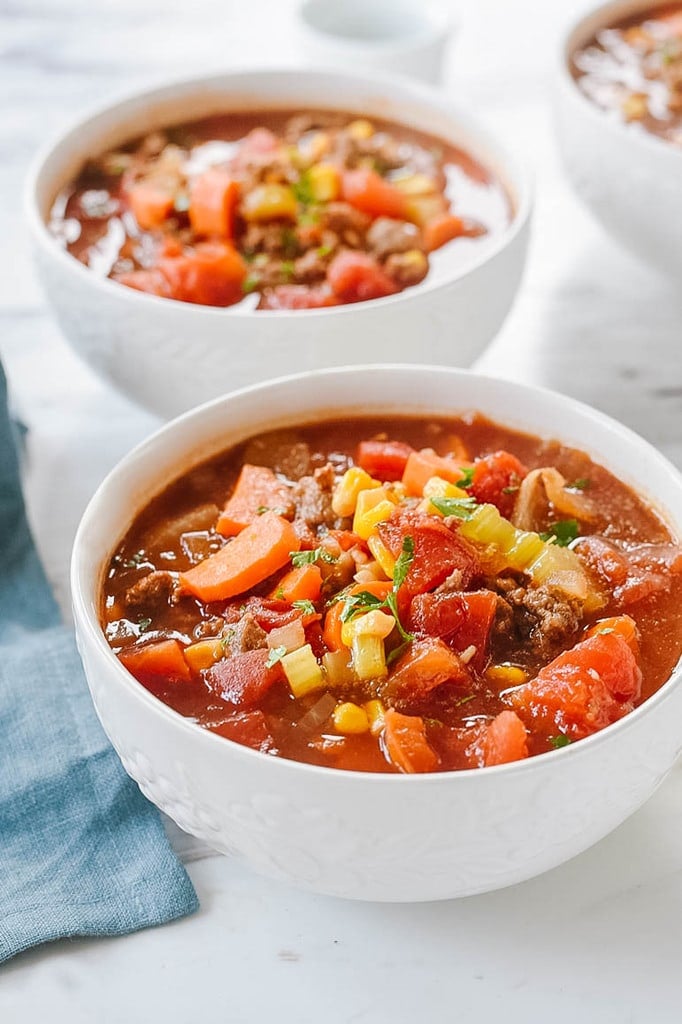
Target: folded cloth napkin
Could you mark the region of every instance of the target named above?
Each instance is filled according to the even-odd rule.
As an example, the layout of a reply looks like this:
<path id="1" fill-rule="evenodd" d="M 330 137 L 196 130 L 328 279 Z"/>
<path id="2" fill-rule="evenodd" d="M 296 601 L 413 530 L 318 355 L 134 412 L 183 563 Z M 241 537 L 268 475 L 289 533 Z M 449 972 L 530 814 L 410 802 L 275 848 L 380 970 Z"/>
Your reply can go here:
<path id="1" fill-rule="evenodd" d="M 0 962 L 29 947 L 61 937 L 122 934 L 168 921 L 196 910 L 198 902 L 190 880 L 169 846 L 159 814 L 125 773 L 96 718 L 71 632 L 60 624 L 59 613 L 42 570 L 28 528 L 20 486 L 17 458 L 7 406 L 6 381 L 0 364 Z"/>

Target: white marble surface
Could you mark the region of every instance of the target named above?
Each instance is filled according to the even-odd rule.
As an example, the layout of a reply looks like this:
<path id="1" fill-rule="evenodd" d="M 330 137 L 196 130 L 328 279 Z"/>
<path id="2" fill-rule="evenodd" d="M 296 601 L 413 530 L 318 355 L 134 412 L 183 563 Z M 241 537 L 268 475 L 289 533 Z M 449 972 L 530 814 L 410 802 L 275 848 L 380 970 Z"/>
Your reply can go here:
<path id="1" fill-rule="evenodd" d="M 255 1024 L 274 1016 L 285 1024 L 435 1021 L 529 1021 L 670 1024 L 681 1020 L 679 966 L 682 947 L 682 775 L 679 766 L 647 805 L 609 838 L 571 863 L 541 878 L 503 892 L 452 903 L 416 906 L 357 905 L 301 894 L 267 881 L 175 834 L 203 906 L 195 918 L 122 939 L 61 943 L 24 955 L 0 971 L 0 1020 L 117 1023 L 155 1020 L 192 1024 L 199 1019 Z M 0 256 L 0 348 L 12 385 L 16 406 L 31 430 L 25 479 L 30 512 L 43 557 L 66 611 L 69 547 L 82 507 L 111 464 L 157 424 L 108 388 L 76 360 L 52 323 L 30 268 L 19 198 L 25 168 L 40 140 L 94 101 L 165 74 L 297 60 L 289 0 L 224 1 L 88 0 L 0 0 L 0 86 L 4 100 L 0 122 L 0 195 L 3 244 Z M 462 29 L 448 61 L 446 89 L 471 103 L 535 168 L 538 194 L 534 238 L 522 293 L 502 333 L 480 364 L 488 371 L 548 385 L 587 400 L 630 424 L 682 465 L 682 293 L 617 249 L 572 198 L 558 168 L 548 98 L 555 36 L 573 6 L 559 0 L 479 0 L 457 9 Z"/>

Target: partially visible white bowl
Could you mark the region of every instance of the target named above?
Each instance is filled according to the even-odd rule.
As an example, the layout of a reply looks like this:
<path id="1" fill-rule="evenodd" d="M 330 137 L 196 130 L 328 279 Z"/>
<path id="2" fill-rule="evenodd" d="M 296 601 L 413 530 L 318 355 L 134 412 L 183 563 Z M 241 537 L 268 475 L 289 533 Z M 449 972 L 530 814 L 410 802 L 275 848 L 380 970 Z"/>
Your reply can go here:
<path id="1" fill-rule="evenodd" d="M 139 784 L 143 792 L 182 827 L 224 853 L 233 854 L 261 872 L 307 888 L 344 897 L 389 901 L 432 900 L 473 894 L 509 885 L 548 870 L 589 847 L 617 826 L 652 794 L 682 750 L 682 672 L 679 666 L 655 695 L 618 723 L 575 745 L 523 761 L 491 768 L 418 776 L 360 773 L 317 767 L 262 754 L 203 730 L 156 699 L 127 672 L 106 643 L 99 621 L 101 587 L 111 556 L 132 519 L 155 493 L 189 466 L 260 431 L 322 418 L 363 413 L 433 415 L 476 409 L 507 425 L 565 441 L 586 451 L 639 491 L 643 487 L 679 536 L 682 532 L 682 477 L 656 450 L 629 430 L 600 413 L 556 393 L 447 368 L 391 365 L 337 369 L 286 378 L 228 395 L 191 412 L 161 430 L 126 457 L 101 485 L 84 515 L 75 542 L 72 565 L 72 587 L 78 643 L 97 712 L 127 771 Z"/>
<path id="2" fill-rule="evenodd" d="M 560 149 L 566 171 L 577 193 L 608 232 L 643 260 L 667 273 L 680 276 L 682 270 L 682 150 L 652 134 L 623 123 L 600 108 L 585 96 L 572 76 L 569 62 L 573 52 L 587 43 L 600 30 L 631 16 L 642 14 L 660 5 L 659 0 L 616 0 L 594 10 L 575 24 L 563 38 L 558 55 L 558 70 L 555 96 L 556 124 Z"/>
<path id="3" fill-rule="evenodd" d="M 271 376 L 350 362 L 401 360 L 469 365 L 495 335 L 510 307 L 519 284 L 526 253 L 531 202 L 529 180 L 513 159 L 466 113 L 455 108 L 439 93 L 405 81 L 318 71 L 250 71 L 191 80 L 136 94 L 83 120 L 54 143 L 38 161 L 27 183 L 27 210 L 40 276 L 62 329 L 82 357 L 123 391 L 160 415 L 169 416 L 230 390 Z M 471 256 L 461 263 L 450 246 L 435 254 L 432 270 L 423 284 L 389 298 L 320 310 L 260 312 L 235 307 L 222 309 L 191 305 L 144 294 L 98 276 L 62 249 L 49 232 L 45 223 L 57 192 L 76 175 L 86 158 L 160 126 L 231 109 L 265 109 L 280 107 L 347 109 L 399 121 L 454 141 L 499 175 L 514 204 L 514 216 L 507 229 L 471 245 Z"/>

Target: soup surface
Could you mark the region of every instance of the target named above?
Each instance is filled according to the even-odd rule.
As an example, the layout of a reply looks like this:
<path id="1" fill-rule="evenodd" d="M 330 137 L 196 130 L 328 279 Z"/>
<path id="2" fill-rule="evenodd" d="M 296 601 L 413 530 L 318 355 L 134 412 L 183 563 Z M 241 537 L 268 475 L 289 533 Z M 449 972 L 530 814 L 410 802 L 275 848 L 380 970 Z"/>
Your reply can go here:
<path id="1" fill-rule="evenodd" d="M 591 100 L 624 122 L 631 123 L 676 145 L 682 146 L 682 4 L 669 4 L 602 30 L 584 47 L 572 54 L 572 70 L 580 87 Z"/>
<path id="2" fill-rule="evenodd" d="M 123 664 L 153 694 L 199 726 L 267 753 L 327 766 L 379 772 L 418 772 L 479 767 L 520 759 L 580 740 L 622 717 L 666 682 L 682 650 L 682 553 L 662 520 L 639 496 L 579 450 L 517 433 L 472 414 L 455 419 L 382 418 L 334 421 L 258 436 L 184 473 L 141 512 L 117 549 L 105 580 L 101 615 L 106 637 Z"/>
<path id="3" fill-rule="evenodd" d="M 499 181 L 469 155 L 442 140 L 391 122 L 332 112 L 260 111 L 219 115 L 153 133 L 92 161 L 54 202 L 49 229 L 70 253 L 97 273 L 144 292 L 182 301 L 222 307 L 241 303 L 261 309 L 301 309 L 325 307 L 389 296 L 420 282 L 427 276 L 432 253 L 448 245 L 449 256 L 466 262 L 484 237 L 503 229 L 512 217 L 509 200 Z"/>

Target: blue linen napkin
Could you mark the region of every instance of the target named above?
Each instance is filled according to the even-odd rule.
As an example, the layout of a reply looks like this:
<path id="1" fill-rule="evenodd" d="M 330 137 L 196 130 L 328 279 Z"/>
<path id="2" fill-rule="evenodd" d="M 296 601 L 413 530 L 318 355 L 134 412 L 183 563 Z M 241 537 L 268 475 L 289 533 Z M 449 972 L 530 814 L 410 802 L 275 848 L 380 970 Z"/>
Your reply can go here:
<path id="1" fill-rule="evenodd" d="M 37 556 L 28 527 L 19 480 L 18 462 L 8 410 L 6 380 L 0 363 L 0 962 L 36 944 L 69 936 L 119 935 L 168 921 L 197 910 L 198 900 L 187 874 L 169 846 L 159 814 L 124 771 L 96 718 L 71 632 L 63 625 Z"/>

